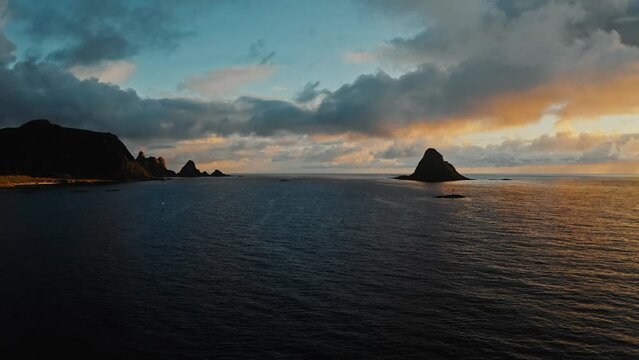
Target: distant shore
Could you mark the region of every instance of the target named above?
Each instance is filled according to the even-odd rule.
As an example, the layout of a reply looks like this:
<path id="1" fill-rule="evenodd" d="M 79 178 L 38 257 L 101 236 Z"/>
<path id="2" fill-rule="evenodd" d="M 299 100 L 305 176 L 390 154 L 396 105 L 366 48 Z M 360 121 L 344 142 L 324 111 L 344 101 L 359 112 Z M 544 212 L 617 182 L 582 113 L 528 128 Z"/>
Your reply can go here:
<path id="1" fill-rule="evenodd" d="M 24 175 L 0 175 L 0 188 L 10 188 L 28 186 L 43 186 L 58 185 L 81 184 L 99 184 L 112 183 L 112 180 L 92 179 L 70 179 L 47 177 L 35 177 Z"/>

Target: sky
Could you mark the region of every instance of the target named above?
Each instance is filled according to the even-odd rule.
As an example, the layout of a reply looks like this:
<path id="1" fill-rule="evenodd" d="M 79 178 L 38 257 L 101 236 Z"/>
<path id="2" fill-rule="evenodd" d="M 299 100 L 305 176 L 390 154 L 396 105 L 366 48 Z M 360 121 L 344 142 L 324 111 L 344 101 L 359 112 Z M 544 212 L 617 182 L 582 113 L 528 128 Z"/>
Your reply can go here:
<path id="1" fill-rule="evenodd" d="M 274 172 L 364 172 L 397 174 L 411 172 L 427 148 L 434 147 L 463 172 L 639 174 L 639 0 L 341 0 L 325 1 L 303 0 L 109 0 L 0 0 L 0 127 L 17 126 L 32 119 L 46 118 L 60 125 L 114 133 L 122 139 L 131 152 L 164 157 L 175 171 L 192 158 L 201 170 L 219 169 L 231 173 Z"/>

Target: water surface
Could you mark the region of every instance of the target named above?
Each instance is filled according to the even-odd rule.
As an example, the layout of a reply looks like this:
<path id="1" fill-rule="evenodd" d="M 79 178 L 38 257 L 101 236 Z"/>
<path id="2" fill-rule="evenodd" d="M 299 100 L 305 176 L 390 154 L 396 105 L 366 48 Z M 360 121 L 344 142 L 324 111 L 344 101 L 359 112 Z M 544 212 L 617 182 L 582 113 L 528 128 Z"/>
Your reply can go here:
<path id="1" fill-rule="evenodd" d="M 430 184 L 391 180 L 386 176 L 255 175 L 238 178 L 187 179 L 112 185 L 0 190 L 0 350 L 50 358 L 52 354 L 83 355 L 87 358 L 493 358 L 541 359 L 554 358 L 627 359 L 639 356 L 639 177 L 513 177 L 512 181 L 488 181 L 492 176 L 480 176 L 483 180 Z M 433 198 L 452 191 L 469 197 L 456 200 Z"/>

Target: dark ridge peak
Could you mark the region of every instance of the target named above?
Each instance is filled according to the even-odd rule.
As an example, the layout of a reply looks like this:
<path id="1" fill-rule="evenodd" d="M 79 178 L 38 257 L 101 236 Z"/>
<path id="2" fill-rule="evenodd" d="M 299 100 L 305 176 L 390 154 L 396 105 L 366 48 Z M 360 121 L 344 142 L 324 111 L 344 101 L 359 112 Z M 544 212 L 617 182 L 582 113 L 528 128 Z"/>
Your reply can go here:
<path id="1" fill-rule="evenodd" d="M 49 127 L 54 126 L 59 127 L 59 125 L 52 124 L 49 120 L 45 119 L 36 119 L 28 122 L 19 127 L 22 128 L 28 128 L 45 127 Z"/>
<path id="2" fill-rule="evenodd" d="M 424 159 L 431 160 L 443 161 L 443 155 L 433 148 L 429 148 L 425 151 L 424 155 Z"/>
<path id="3" fill-rule="evenodd" d="M 177 176 L 180 177 L 195 177 L 208 176 L 208 174 L 203 173 L 198 170 L 193 160 L 188 160 L 186 163 L 178 173 Z"/>
<path id="4" fill-rule="evenodd" d="M 141 160 L 145 159 L 145 153 L 143 151 L 139 151 L 137 158 L 139 160 Z"/>
<path id="5" fill-rule="evenodd" d="M 78 128 L 72 127 L 67 127 L 56 124 L 47 119 L 37 119 L 27 122 L 16 129 L 25 129 L 31 131 L 37 130 L 40 131 L 50 131 L 51 133 L 60 132 L 73 132 L 77 134 L 81 132 L 85 134 L 98 134 L 120 141 L 116 134 L 109 132 L 97 131 Z"/>

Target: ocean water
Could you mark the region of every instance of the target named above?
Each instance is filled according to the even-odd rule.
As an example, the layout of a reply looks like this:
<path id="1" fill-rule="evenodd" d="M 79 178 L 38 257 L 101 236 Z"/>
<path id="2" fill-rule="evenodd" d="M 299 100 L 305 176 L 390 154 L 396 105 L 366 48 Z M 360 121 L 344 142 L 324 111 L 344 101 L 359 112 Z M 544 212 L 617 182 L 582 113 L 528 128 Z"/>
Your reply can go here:
<path id="1" fill-rule="evenodd" d="M 419 358 L 544 359 L 639 359 L 639 177 L 552 177 L 514 176 L 512 181 L 479 180 L 439 184 L 426 184 L 391 180 L 386 176 L 249 175 L 237 178 L 178 179 L 169 181 L 35 189 L 0 189 L 0 358 L 51 358 L 55 355 L 116 359 L 302 358 L 377 359 Z M 454 192 L 468 196 L 464 199 L 437 199 L 433 196 Z"/>

